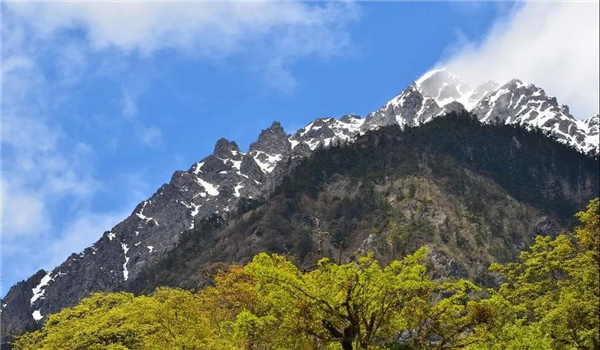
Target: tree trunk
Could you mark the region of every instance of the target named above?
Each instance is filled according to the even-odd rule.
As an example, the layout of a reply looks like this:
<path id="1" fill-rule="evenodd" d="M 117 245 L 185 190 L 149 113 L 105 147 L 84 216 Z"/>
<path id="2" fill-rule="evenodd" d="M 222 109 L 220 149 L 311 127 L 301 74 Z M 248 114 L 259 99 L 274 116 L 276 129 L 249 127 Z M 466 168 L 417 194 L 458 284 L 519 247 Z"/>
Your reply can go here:
<path id="1" fill-rule="evenodd" d="M 353 350 L 353 348 L 352 339 L 342 339 L 341 345 L 343 350 Z"/>

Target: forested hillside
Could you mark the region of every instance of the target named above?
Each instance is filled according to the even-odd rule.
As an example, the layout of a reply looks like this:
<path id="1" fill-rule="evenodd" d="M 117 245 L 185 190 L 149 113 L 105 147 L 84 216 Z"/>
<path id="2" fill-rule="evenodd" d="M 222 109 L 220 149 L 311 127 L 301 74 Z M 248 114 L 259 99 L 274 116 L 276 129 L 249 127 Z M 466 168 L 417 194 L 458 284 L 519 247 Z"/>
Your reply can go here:
<path id="1" fill-rule="evenodd" d="M 49 316 L 95 292 L 130 292 L 136 295 L 149 295 L 161 287 L 173 287 L 196 292 L 213 284 L 215 272 L 236 264 L 247 264 L 259 253 L 275 253 L 293 260 L 301 271 L 313 271 L 324 257 L 337 264 L 348 264 L 369 253 L 383 267 L 425 248 L 429 252 L 418 260 L 427 268 L 427 277 L 437 282 L 467 279 L 482 287 L 497 287 L 504 279 L 487 269 L 493 262 L 510 263 L 540 235 L 554 237 L 575 225 L 573 215 L 598 195 L 599 172 L 598 159 L 554 140 L 542 131 L 514 125 L 482 123 L 469 113 L 460 111 L 441 116 L 417 127 L 391 125 L 366 132 L 350 142 L 337 141 L 314 149 L 309 155 L 281 158 L 265 182 L 263 195 L 238 190 L 224 181 L 213 197 L 205 187 L 197 184 L 221 176 L 223 166 L 235 173 L 231 179 L 244 177 L 247 171 L 259 167 L 246 155 L 240 154 L 235 143 L 219 140 L 213 154 L 186 172 L 176 172 L 171 182 L 163 186 L 147 201 L 140 203 L 132 215 L 103 236 L 97 243 L 80 254 L 74 254 L 52 272 L 43 271 L 14 286 L 2 302 L 3 340 L 10 341 L 10 335 L 40 329 Z M 276 150 L 288 140 L 279 124 L 261 133 L 256 147 Z M 201 209 L 210 210 L 209 203 L 227 209 L 200 216 Z M 204 194 L 206 207 L 191 201 Z"/>
<path id="2" fill-rule="evenodd" d="M 485 291 L 466 279 L 433 280 L 424 264 L 428 252 L 425 247 L 401 259 L 382 266 L 371 253 L 341 265 L 327 258 L 320 259 L 315 268 L 309 271 L 301 269 L 291 260 L 280 255 L 261 253 L 245 266 L 231 265 L 218 271 L 214 285 L 196 293 L 179 289 L 160 288 L 149 296 L 135 296 L 129 293 L 95 294 L 77 305 L 51 316 L 42 330 L 22 336 L 16 343 L 16 350 L 47 349 L 288 349 L 431 349 L 599 349 L 599 231 L 598 198 L 590 202 L 587 211 L 577 215 L 581 223 L 573 232 L 560 234 L 555 238 L 539 236 L 528 250 L 521 253 L 517 263 L 493 264 L 490 269 L 502 276 L 503 282 L 499 287 Z"/>
<path id="3" fill-rule="evenodd" d="M 149 292 L 162 285 L 197 288 L 206 282 L 205 275 L 215 268 L 214 263 L 248 262 L 258 252 L 271 252 L 296 256 L 302 268 L 312 268 L 323 255 L 340 262 L 350 261 L 357 255 L 373 251 L 376 258 L 384 264 L 412 253 L 426 245 L 430 251 L 428 262 L 434 277 L 468 277 L 483 285 L 495 285 L 494 277 L 486 271 L 491 262 L 510 262 L 540 234 L 555 236 L 562 230 L 573 227 L 572 215 L 598 194 L 598 161 L 553 141 L 539 131 L 528 131 L 518 126 L 482 124 L 465 112 L 442 117 L 421 126 L 402 130 L 395 125 L 367 133 L 353 143 L 319 150 L 298 165 L 271 197 L 261 201 L 241 200 L 236 214 L 226 219 L 216 215 L 198 221 L 167 258 L 128 284 L 132 291 Z"/>

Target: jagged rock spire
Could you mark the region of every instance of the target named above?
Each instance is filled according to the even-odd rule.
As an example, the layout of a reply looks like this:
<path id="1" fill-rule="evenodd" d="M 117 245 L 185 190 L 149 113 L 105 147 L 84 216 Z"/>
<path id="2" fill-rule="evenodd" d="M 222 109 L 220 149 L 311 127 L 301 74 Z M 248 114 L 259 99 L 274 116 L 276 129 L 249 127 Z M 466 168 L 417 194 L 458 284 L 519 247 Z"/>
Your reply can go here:
<path id="1" fill-rule="evenodd" d="M 214 149 L 213 155 L 214 155 L 220 158 L 232 158 L 230 157 L 238 158 L 241 156 L 241 152 L 238 146 L 235 141 L 230 141 L 224 138 L 220 138 L 217 142 Z"/>
<path id="2" fill-rule="evenodd" d="M 274 121 L 270 127 L 261 131 L 257 141 L 251 144 L 249 148 L 250 152 L 257 151 L 264 152 L 270 154 L 289 154 L 291 151 L 291 146 L 288 140 L 288 136 L 279 122 Z"/>

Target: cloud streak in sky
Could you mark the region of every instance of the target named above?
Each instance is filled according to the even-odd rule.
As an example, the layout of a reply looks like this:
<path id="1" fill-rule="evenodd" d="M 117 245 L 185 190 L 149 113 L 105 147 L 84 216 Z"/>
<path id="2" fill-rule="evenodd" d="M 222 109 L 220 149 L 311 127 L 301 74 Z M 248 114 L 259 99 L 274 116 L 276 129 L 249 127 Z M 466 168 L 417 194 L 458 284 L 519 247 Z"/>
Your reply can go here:
<path id="1" fill-rule="evenodd" d="M 482 42 L 471 42 L 462 40 L 459 44 L 451 49 L 449 56 L 437 64 L 445 67 L 474 85 L 492 78 L 502 84 L 514 78 L 535 84 L 545 89 L 548 94 L 556 97 L 560 103 L 567 104 L 576 118 L 581 119 L 598 113 L 599 77 L 599 2 L 529 2 L 517 4 L 509 15 L 498 20 Z"/>
<path id="2" fill-rule="evenodd" d="M 146 56 L 161 50 L 175 50 L 186 55 L 208 58 L 217 61 L 232 55 L 263 52 L 255 57 L 249 57 L 261 72 L 268 75 L 267 81 L 275 81 L 280 89 L 288 90 L 294 87 L 295 81 L 288 67 L 302 57 L 312 56 L 326 58 L 341 54 L 349 48 L 349 36 L 347 32 L 347 24 L 357 18 L 358 14 L 355 4 L 338 2 L 322 4 L 295 2 L 210 2 L 189 2 L 179 3 L 157 2 L 65 2 L 58 3 L 38 2 L 34 3 L 11 3 L 7 5 L 9 14 L 29 25 L 37 37 L 45 39 L 67 31 L 82 30 L 90 48 L 97 51 L 114 49 Z"/>

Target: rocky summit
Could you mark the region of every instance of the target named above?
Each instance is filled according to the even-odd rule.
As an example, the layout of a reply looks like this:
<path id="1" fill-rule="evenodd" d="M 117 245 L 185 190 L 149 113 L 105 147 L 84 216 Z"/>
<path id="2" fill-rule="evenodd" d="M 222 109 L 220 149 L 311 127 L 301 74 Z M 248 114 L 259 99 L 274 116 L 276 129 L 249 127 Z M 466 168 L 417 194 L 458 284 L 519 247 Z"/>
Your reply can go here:
<path id="1" fill-rule="evenodd" d="M 267 200 L 297 166 L 321 149 L 353 143 L 364 135 L 396 124 L 402 129 L 416 127 L 452 112 L 468 112 L 485 124 L 514 124 L 527 129 L 540 131 L 556 141 L 590 157 L 598 157 L 599 115 L 580 120 L 571 115 L 567 106 L 559 104 L 556 98 L 547 95 L 542 88 L 515 79 L 501 85 L 491 81 L 473 89 L 458 77 L 442 69 L 429 72 L 408 86 L 404 91 L 364 118 L 353 115 L 346 115 L 340 118 L 318 118 L 289 136 L 278 122 L 263 130 L 247 152 L 241 151 L 235 142 L 224 139 L 218 140 L 212 153 L 184 171 L 176 171 L 169 182 L 160 187 L 151 197 L 138 204 L 131 214 L 109 231 L 104 232 L 96 242 L 82 252 L 72 255 L 64 262 L 51 271 L 39 271 L 27 279 L 13 286 L 1 302 L 2 333 L 3 341 L 16 334 L 35 329 L 46 320 L 48 315 L 75 304 L 91 292 L 104 291 L 131 290 L 132 280 L 139 284 L 140 277 L 150 267 L 162 264 L 166 256 L 176 248 L 184 235 L 197 227 L 205 219 L 225 220 L 250 202 Z M 535 225 L 551 227 L 544 231 L 556 230 L 556 225 L 542 220 Z M 522 142 L 515 138 L 508 147 L 521 147 Z M 443 222 L 445 215 L 435 218 Z M 595 191 L 588 186 L 588 194 Z M 496 195 L 505 196 L 500 190 Z"/>

